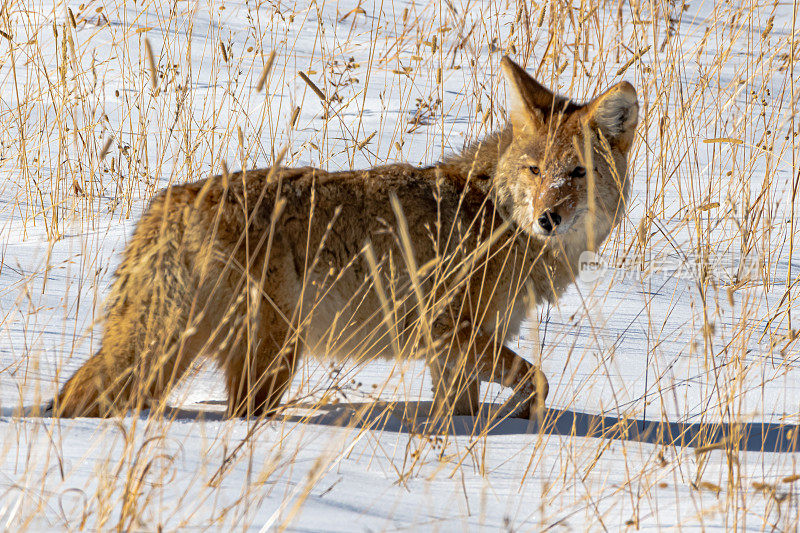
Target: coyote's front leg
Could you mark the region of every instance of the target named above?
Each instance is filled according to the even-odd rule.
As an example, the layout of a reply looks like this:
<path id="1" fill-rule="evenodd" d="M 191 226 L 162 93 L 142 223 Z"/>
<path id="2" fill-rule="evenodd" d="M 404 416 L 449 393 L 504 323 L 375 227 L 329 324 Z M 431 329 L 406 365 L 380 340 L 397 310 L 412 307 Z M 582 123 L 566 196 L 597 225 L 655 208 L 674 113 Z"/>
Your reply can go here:
<path id="1" fill-rule="evenodd" d="M 428 365 L 433 385 L 435 411 L 434 415 L 438 417 L 446 415 L 459 416 L 477 416 L 479 409 L 479 378 L 475 368 L 474 358 L 471 357 L 469 352 L 461 352 L 455 347 L 450 347 L 445 354 L 429 360 Z"/>
<path id="2" fill-rule="evenodd" d="M 492 337 L 472 331 L 469 327 L 462 327 L 448 337 L 441 334 L 435 341 L 446 343 L 428 362 L 433 382 L 434 400 L 437 416 L 447 413 L 453 415 L 476 415 L 479 408 L 479 385 L 481 381 L 494 382 L 513 389 L 513 394 L 508 403 L 517 415 L 528 419 L 532 407 L 543 406 L 549 391 L 549 385 L 543 372 Z"/>
<path id="3" fill-rule="evenodd" d="M 532 411 L 543 406 L 549 392 L 549 385 L 545 375 L 541 370 L 498 341 L 481 333 L 476 333 L 472 344 L 475 348 L 477 355 L 477 373 L 481 380 L 497 383 L 512 389 L 513 393 L 507 404 L 511 407 L 516 416 L 524 418 L 530 418 Z M 465 332 L 461 335 L 469 336 L 469 332 Z"/>

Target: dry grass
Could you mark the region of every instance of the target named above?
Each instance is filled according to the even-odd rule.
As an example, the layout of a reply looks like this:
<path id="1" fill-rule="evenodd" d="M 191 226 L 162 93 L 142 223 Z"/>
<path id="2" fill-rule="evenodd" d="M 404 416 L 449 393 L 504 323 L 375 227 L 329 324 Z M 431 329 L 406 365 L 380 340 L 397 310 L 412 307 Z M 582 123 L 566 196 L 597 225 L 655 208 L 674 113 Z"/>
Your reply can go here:
<path id="1" fill-rule="evenodd" d="M 682 4 L 623 2 L 489 2 L 481 8 L 436 0 L 391 9 L 365 5 L 340 13 L 330 6 L 293 7 L 279 3 L 231 4 L 215 0 L 201 7 L 90 2 L 41 10 L 13 2 L 0 11 L 1 148 L 3 245 L 0 275 L 18 280 L 2 293 L 0 331 L 9 340 L 0 371 L 6 392 L 19 388 L 19 404 L 44 400 L 95 346 L 83 330 L 96 321 L 110 268 L 105 236 L 119 235 L 116 224 L 133 222 L 159 189 L 221 171 L 270 165 L 287 145 L 284 164 L 311 164 L 334 170 L 402 160 L 426 164 L 503 125 L 505 112 L 498 63 L 503 52 L 517 57 L 545 84 L 585 100 L 621 78 L 633 82 L 640 97 L 640 128 L 629 167 L 636 183 L 628 217 L 603 250 L 617 275 L 637 273 L 642 292 L 659 292 L 663 279 L 646 270 L 672 260 L 700 266 L 684 273 L 692 293 L 691 319 L 671 329 L 678 308 L 645 298 L 637 312 L 644 324 L 645 391 L 629 392 L 611 379 L 599 390 L 572 371 L 595 358 L 594 373 L 612 375 L 620 368 L 595 309 L 614 297 L 612 283 L 581 289 L 585 305 L 575 322 L 551 323 L 549 307 L 527 334 L 540 357 L 565 373 L 549 376 L 558 408 L 540 413 L 538 432 L 526 443 L 520 482 L 540 485 L 538 527 L 552 527 L 562 520 L 602 520 L 610 498 L 630 512 L 629 526 L 676 519 L 641 512 L 669 486 L 692 488 L 678 523 L 719 519 L 725 527 L 796 528 L 798 519 L 794 464 L 786 458 L 774 470 L 754 468 L 741 424 L 754 420 L 754 398 L 797 367 L 795 202 L 798 188 L 797 62 L 800 46 L 796 19 L 774 18 L 776 7 L 752 2 L 708 4 L 703 18 L 692 22 Z M 96 440 L 78 453 L 64 447 L 70 426 L 9 421 L 0 444 L 0 466 L 14 478 L 0 478 L 0 528 L 40 528 L 37 518 L 47 513 L 52 526 L 73 529 L 154 529 L 164 520 L 180 528 L 202 514 L 205 527 L 251 525 L 259 504 L 281 489 L 282 504 L 267 518 L 265 529 L 287 529 L 346 457 L 365 446 L 392 466 L 388 476 L 401 487 L 418 478 L 457 477 L 469 468 L 490 479 L 488 454 L 499 416 L 462 434 L 432 432 L 450 415 L 415 411 L 423 397 L 399 362 L 386 382 L 359 386 L 365 360 L 330 368 L 326 376 L 305 367 L 277 422 L 262 419 L 230 423 L 203 444 L 210 454 L 194 471 L 179 471 L 183 444 L 174 440 L 184 412 L 164 407 L 161 417 L 134 417 L 97 426 Z M 297 466 L 304 423 L 337 413 L 352 430 L 337 435 L 298 482 L 275 489 Z M 559 418 L 595 393 L 617 420 L 591 433 L 604 439 L 574 439 Z M 586 479 L 607 461 L 610 447 L 633 440 L 660 443 L 643 451 L 648 460 L 628 462 L 624 445 L 616 467 L 626 469 L 622 486 L 589 485 Z M 41 263 L 17 276 L 13 242 L 42 240 Z M 641 420 L 698 424 L 684 436 L 693 446 L 677 447 L 680 435 L 651 437 Z M 391 414 L 411 428 L 396 439 L 399 451 L 382 449 L 380 429 Z M 669 376 L 675 355 L 690 357 L 700 392 Z M 54 487 L 47 477 L 62 480 L 91 463 L 91 489 Z M 189 496 L 165 498 L 169 484 L 180 474 L 200 488 Z M 798 407 L 790 402 L 777 426 L 797 424 Z M 398 302 L 384 295 L 382 308 L 389 326 Z M 415 338 L 420 345 L 431 332 L 423 312 Z M 427 311 L 435 308 L 416 282 L 413 295 Z M 429 276 L 462 266 L 442 263 L 422 273 Z M 44 301 L 54 282 L 67 293 Z M 105 441 L 115 452 L 96 461 Z M 735 258 L 725 273 L 718 267 L 720 259 Z M 268 431 L 272 447 L 256 449 Z M 558 461 L 548 456 L 560 438 Z M 405 394 L 409 403 L 385 401 Z M 702 408 L 680 406 L 699 399 Z"/>

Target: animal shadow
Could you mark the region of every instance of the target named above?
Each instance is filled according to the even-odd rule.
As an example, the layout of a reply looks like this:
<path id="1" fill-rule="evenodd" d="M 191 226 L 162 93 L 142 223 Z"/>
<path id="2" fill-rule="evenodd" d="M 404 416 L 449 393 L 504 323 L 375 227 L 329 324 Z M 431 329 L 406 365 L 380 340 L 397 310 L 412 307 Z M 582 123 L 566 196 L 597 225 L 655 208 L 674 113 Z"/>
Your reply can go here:
<path id="1" fill-rule="evenodd" d="M 278 419 L 289 422 L 417 434 L 445 433 L 456 436 L 543 434 L 610 439 L 704 449 L 729 448 L 745 451 L 774 452 L 800 452 L 797 425 L 760 422 L 734 423 L 697 423 L 638 420 L 586 413 L 572 410 L 547 408 L 527 419 L 500 416 L 501 404 L 484 404 L 478 416 L 437 417 L 431 401 L 370 402 L 334 403 L 325 404 L 305 403 L 292 404 L 278 415 Z M 189 408 L 173 408 L 165 415 L 183 419 L 223 420 L 223 413 Z"/>

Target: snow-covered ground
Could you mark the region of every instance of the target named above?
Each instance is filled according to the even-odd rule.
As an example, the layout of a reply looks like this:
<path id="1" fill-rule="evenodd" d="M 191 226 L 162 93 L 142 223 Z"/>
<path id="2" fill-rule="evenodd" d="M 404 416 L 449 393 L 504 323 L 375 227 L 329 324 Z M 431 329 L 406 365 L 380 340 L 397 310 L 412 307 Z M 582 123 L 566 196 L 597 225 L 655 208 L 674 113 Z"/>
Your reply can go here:
<path id="1" fill-rule="evenodd" d="M 68 529 L 441 530 L 796 529 L 800 515 L 797 426 L 800 422 L 796 287 L 800 265 L 792 218 L 800 157 L 798 138 L 800 27 L 793 2 L 539 3 L 456 0 L 292 3 L 283 1 L 109 2 L 64 3 L 7 2 L 0 17 L 0 454 L 0 530 Z M 172 398 L 173 409 L 162 417 L 60 420 L 20 415 L 20 408 L 46 401 L 95 349 L 102 329 L 94 326 L 120 253 L 148 199 L 161 187 L 218 172 L 223 159 L 232 168 L 267 165 L 288 144 L 291 164 L 312 164 L 335 170 L 399 160 L 426 164 L 503 124 L 504 89 L 497 65 L 508 52 L 546 84 L 581 101 L 626 78 L 639 92 L 641 124 L 630 167 L 635 180 L 628 219 L 603 250 L 607 271 L 572 288 L 558 306 L 542 307 L 510 344 L 520 353 L 540 360 L 552 387 L 544 419 L 491 422 L 460 417 L 446 433 L 424 431 L 430 385 L 422 365 L 373 362 L 355 367 L 307 361 L 289 394 L 305 400 L 280 421 L 226 420 L 221 414 L 224 391 L 211 365 L 200 367 Z M 270 51 L 278 52 L 264 92 L 254 89 Z M 321 404 L 313 400 L 335 384 L 338 402 Z M 144 38 L 152 44 L 157 89 L 152 82 Z M 326 98 L 324 103 L 299 76 L 303 70 Z M 503 390 L 491 387 L 486 401 L 502 399 Z"/>

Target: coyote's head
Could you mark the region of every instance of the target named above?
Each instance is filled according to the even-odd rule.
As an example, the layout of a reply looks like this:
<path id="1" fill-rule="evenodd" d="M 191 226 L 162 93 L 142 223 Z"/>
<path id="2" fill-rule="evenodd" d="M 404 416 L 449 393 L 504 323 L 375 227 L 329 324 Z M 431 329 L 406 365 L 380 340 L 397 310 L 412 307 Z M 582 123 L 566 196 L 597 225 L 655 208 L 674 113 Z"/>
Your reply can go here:
<path id="1" fill-rule="evenodd" d="M 578 104 L 556 95 L 538 83 L 508 57 L 503 57 L 502 66 L 507 82 L 509 126 L 504 135 L 508 144 L 499 155 L 492 186 L 495 205 L 522 230 L 535 238 L 573 241 L 570 246 L 596 249 L 624 213 L 629 184 L 626 174 L 627 155 L 631 147 L 638 118 L 638 103 L 635 89 L 628 82 L 621 82 L 586 104 Z"/>

